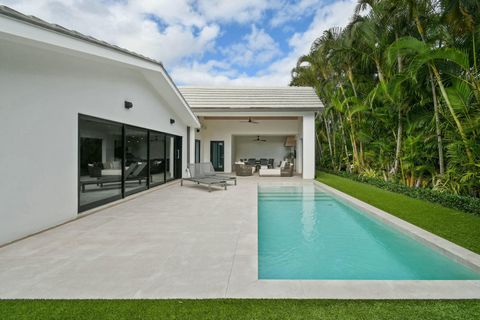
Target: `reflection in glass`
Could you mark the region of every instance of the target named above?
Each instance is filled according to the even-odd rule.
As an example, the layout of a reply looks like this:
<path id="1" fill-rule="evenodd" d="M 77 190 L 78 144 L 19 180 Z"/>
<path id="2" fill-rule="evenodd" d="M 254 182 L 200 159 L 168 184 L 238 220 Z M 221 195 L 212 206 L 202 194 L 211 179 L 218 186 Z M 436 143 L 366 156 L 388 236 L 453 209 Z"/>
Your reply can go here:
<path id="1" fill-rule="evenodd" d="M 172 136 L 167 136 L 166 139 L 166 180 L 168 181 L 174 179 L 174 165 L 175 161 L 174 154 L 174 137 Z"/>
<path id="2" fill-rule="evenodd" d="M 98 202 L 111 200 L 121 197 L 122 192 L 121 187 L 121 179 L 122 173 L 121 167 L 123 151 L 122 140 L 122 125 L 86 118 L 80 118 L 79 122 L 80 148 L 80 175 L 79 182 L 80 192 L 79 201 L 80 207 L 89 205 Z"/>
<path id="3" fill-rule="evenodd" d="M 148 163 L 148 154 L 147 131 L 142 129 L 126 127 L 125 132 L 126 137 L 125 160 L 125 171 L 124 175 L 125 179 L 125 192 L 128 193 L 138 191 L 145 189 L 147 185 Z"/>
<path id="4" fill-rule="evenodd" d="M 165 182 L 165 135 L 160 133 L 150 132 L 150 173 L 151 177 L 150 184 L 160 184 Z"/>

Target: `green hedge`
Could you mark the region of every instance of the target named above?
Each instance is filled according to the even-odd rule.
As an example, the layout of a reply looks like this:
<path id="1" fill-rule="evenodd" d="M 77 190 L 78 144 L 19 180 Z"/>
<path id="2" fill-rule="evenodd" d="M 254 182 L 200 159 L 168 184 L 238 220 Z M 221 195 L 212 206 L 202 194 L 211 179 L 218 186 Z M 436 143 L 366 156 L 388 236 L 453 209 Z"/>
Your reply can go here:
<path id="1" fill-rule="evenodd" d="M 462 196 L 446 193 L 431 190 L 431 189 L 409 187 L 404 185 L 375 178 L 367 177 L 349 173 L 343 171 L 338 172 L 323 170 L 326 172 L 357 181 L 370 184 L 382 189 L 406 195 L 411 197 L 425 200 L 442 205 L 446 207 L 456 209 L 461 211 L 480 215 L 480 198 Z"/>

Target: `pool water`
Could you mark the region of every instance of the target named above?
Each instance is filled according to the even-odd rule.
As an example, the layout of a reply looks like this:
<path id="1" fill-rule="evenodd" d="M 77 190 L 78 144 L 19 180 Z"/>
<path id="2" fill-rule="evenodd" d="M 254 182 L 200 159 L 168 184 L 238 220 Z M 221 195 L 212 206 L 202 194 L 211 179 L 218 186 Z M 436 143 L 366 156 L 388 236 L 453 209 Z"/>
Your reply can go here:
<path id="1" fill-rule="evenodd" d="M 312 184 L 301 186 L 258 186 L 258 279 L 337 279 L 354 280 L 455 280 L 480 279 L 479 273 L 408 236 L 408 235 L 343 202 Z"/>

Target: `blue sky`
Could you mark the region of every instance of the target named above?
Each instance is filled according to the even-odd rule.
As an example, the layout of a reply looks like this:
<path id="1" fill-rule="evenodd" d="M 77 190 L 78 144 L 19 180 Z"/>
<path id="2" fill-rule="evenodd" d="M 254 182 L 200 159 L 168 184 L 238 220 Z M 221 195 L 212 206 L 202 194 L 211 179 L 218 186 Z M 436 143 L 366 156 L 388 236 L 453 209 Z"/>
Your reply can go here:
<path id="1" fill-rule="evenodd" d="M 4 4 L 24 13 L 38 16 L 46 21 L 53 22 L 162 61 L 178 85 L 287 85 L 290 79 L 290 72 L 300 55 L 308 53 L 311 43 L 327 29 L 346 25 L 353 12 L 356 0 L 131 0 L 0 0 L 0 4 Z"/>

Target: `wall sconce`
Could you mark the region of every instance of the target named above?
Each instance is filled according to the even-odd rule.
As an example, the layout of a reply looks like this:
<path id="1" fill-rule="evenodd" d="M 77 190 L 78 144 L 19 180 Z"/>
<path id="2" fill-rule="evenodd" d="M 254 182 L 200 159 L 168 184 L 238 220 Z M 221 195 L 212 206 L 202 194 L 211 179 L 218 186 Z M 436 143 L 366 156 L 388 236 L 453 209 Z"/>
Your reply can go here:
<path id="1" fill-rule="evenodd" d="M 200 131 L 200 129 L 197 128 L 196 131 L 198 134 Z"/>
<path id="2" fill-rule="evenodd" d="M 175 122 L 175 120 L 171 118 L 170 120 L 170 124 L 173 125 Z"/>
<path id="3" fill-rule="evenodd" d="M 129 109 L 133 108 L 133 103 L 129 101 L 125 101 L 124 103 L 124 107 L 127 109 Z"/>

